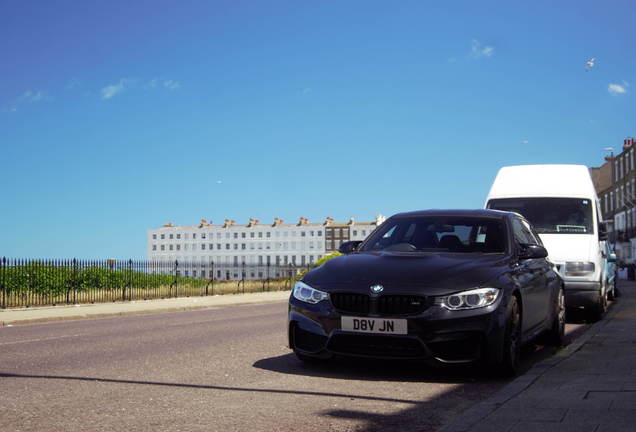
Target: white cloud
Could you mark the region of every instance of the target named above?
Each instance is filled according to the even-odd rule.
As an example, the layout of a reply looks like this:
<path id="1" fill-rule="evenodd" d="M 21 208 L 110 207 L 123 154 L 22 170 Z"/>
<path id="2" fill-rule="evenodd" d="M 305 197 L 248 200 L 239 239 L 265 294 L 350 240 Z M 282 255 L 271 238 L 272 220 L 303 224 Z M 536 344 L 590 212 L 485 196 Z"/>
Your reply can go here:
<path id="1" fill-rule="evenodd" d="M 66 88 L 68 90 L 72 90 L 80 87 L 81 86 L 81 82 L 76 78 L 72 78 Z"/>
<path id="2" fill-rule="evenodd" d="M 180 86 L 179 82 L 169 80 L 164 82 L 164 87 L 170 90 L 175 90 L 180 88 Z"/>
<path id="3" fill-rule="evenodd" d="M 480 44 L 475 38 L 471 42 L 472 46 L 471 47 L 471 53 L 465 58 L 470 59 L 477 59 L 485 57 L 491 57 L 494 52 L 494 48 L 487 46 L 482 49 Z"/>
<path id="4" fill-rule="evenodd" d="M 21 95 L 16 99 L 5 106 L 2 110 L 2 112 L 16 112 L 19 110 L 19 106 L 26 103 L 33 103 L 43 101 L 53 102 L 56 99 L 46 91 L 39 91 L 35 93 L 31 90 L 27 90 Z"/>
<path id="5" fill-rule="evenodd" d="M 307 87 L 303 92 L 303 94 L 305 94 L 309 93 L 313 91 L 311 87 Z"/>
<path id="6" fill-rule="evenodd" d="M 136 80 L 130 79 L 122 78 L 119 83 L 119 84 L 107 86 L 101 90 L 102 95 L 102 99 L 109 99 L 119 93 L 130 87 L 134 84 Z"/>
<path id="7" fill-rule="evenodd" d="M 159 78 L 153 78 L 148 84 L 144 86 L 145 89 L 149 88 L 153 88 L 156 87 L 157 83 L 159 82 Z"/>
<path id="8" fill-rule="evenodd" d="M 626 92 L 626 90 L 623 86 L 616 84 L 609 84 L 608 91 L 612 94 L 621 94 Z"/>

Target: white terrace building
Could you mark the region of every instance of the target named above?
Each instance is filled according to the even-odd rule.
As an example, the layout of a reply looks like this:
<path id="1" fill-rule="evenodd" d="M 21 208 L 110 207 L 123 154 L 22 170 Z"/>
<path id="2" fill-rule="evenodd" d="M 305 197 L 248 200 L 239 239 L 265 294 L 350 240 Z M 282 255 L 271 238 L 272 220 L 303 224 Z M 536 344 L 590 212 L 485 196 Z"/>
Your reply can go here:
<path id="1" fill-rule="evenodd" d="M 147 232 L 147 261 L 168 266 L 165 271 L 170 271 L 176 261 L 182 275 L 206 278 L 214 277 L 233 280 L 284 277 L 297 273 L 338 248 L 342 242 L 352 240 L 364 240 L 385 218 L 381 215 L 376 215 L 376 222 L 356 223 L 352 219 L 347 223 L 335 223 L 329 218 L 323 223 L 311 223 L 306 219 L 301 217 L 299 223 L 287 224 L 276 218 L 273 224 L 262 225 L 252 219 L 248 225 L 236 225 L 234 220 L 225 220 L 224 225 L 214 225 L 203 220 L 199 226 L 175 226 L 171 223 Z"/>

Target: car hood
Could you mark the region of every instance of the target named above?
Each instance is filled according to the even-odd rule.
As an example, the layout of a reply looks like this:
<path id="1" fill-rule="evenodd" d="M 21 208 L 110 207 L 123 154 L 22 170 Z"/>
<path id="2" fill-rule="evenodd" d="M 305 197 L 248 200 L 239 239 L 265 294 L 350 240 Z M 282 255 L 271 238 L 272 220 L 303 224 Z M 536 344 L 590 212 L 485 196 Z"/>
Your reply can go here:
<path id="1" fill-rule="evenodd" d="M 359 285 L 361 289 L 368 290 L 373 285 L 382 285 L 387 292 L 397 289 L 403 290 L 408 287 L 430 288 L 431 294 L 441 295 L 469 288 L 478 287 L 496 277 L 509 268 L 510 259 L 508 255 L 442 254 L 406 254 L 384 253 L 355 253 L 332 259 L 306 274 L 302 281 L 313 287 L 328 291 L 353 289 L 353 285 Z"/>

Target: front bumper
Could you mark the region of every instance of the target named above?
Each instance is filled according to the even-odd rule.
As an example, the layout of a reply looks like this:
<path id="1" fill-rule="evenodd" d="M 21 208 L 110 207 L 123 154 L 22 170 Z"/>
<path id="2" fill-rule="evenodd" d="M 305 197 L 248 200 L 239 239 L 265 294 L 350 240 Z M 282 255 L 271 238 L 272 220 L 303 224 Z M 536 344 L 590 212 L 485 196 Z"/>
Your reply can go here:
<path id="1" fill-rule="evenodd" d="M 600 281 L 571 281 L 565 280 L 565 305 L 568 307 L 592 307 L 597 304 L 601 287 Z"/>
<path id="2" fill-rule="evenodd" d="M 379 358 L 406 359 L 420 359 L 446 363 L 462 363 L 471 362 L 481 358 L 494 362 L 501 361 L 506 312 L 509 296 L 502 295 L 495 304 L 485 308 L 471 310 L 451 311 L 439 306 L 431 305 L 418 315 L 401 316 L 359 315 L 358 317 L 407 319 L 408 333 L 404 335 L 388 335 L 343 331 L 341 325 L 341 316 L 357 316 L 353 314 L 340 312 L 333 308 L 329 301 L 323 301 L 315 305 L 308 304 L 291 297 L 289 305 L 289 346 L 296 351 L 308 356 L 325 357 L 334 354 Z"/>

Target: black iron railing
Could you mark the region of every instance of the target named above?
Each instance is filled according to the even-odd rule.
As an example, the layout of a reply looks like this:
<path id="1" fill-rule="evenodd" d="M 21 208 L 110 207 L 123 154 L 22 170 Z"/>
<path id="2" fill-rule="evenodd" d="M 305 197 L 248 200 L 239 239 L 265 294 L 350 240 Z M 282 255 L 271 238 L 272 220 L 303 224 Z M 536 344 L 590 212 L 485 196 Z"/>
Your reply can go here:
<path id="1" fill-rule="evenodd" d="M 181 262 L 156 262 L 125 260 L 55 260 L 9 259 L 5 257 L 0 262 L 1 308 L 140 300 L 176 297 L 216 295 L 279 290 L 290 290 L 301 274 L 314 266 L 280 265 L 254 265 L 244 264 L 239 267 L 229 264 Z"/>

